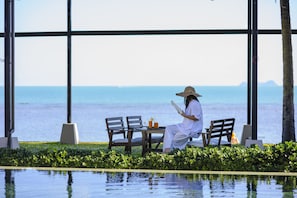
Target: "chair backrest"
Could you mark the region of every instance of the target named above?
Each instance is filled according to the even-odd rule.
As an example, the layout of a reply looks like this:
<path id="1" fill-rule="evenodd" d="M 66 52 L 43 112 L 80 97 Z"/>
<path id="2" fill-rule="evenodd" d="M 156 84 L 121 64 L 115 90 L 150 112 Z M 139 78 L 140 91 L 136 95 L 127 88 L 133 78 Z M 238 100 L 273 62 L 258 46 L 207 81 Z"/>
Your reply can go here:
<path id="1" fill-rule="evenodd" d="M 220 145 L 222 136 L 223 138 L 225 135 L 230 143 L 231 139 L 231 136 L 234 128 L 235 118 L 230 118 L 226 119 L 216 120 L 211 121 L 210 127 L 209 129 L 209 133 L 210 137 L 208 138 L 219 138 L 219 140 L 218 144 Z"/>
<path id="2" fill-rule="evenodd" d="M 142 121 L 142 117 L 140 116 L 127 116 L 126 118 L 128 129 L 133 129 L 142 128 L 143 126 Z"/>
<path id="3" fill-rule="evenodd" d="M 112 117 L 108 118 L 105 118 L 106 126 L 108 132 L 112 132 L 111 131 L 115 133 L 115 132 L 122 131 L 125 129 L 123 119 L 122 117 Z"/>

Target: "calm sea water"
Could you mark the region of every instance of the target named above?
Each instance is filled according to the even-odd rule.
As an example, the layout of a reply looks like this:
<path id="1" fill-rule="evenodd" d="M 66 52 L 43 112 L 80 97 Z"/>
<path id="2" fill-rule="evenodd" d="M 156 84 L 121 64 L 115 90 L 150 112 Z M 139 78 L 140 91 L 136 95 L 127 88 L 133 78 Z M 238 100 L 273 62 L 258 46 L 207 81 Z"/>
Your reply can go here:
<path id="1" fill-rule="evenodd" d="M 62 171 L 40 170 L 29 169 L 25 170 L 0 170 L 0 197 L 28 197 L 33 198 L 38 197 L 74 197 L 120 197 L 124 195 L 131 198 L 140 197 L 169 197 L 232 197 L 296 197 L 297 193 L 296 188 L 296 176 L 251 176 L 231 175 L 185 174 L 163 173 L 131 172 L 117 172 L 81 171 Z"/>
<path id="2" fill-rule="evenodd" d="M 144 123 L 152 117 L 163 126 L 170 124 L 181 122 L 182 118 L 176 113 L 175 109 L 171 106 L 170 101 L 173 100 L 183 108 L 183 98 L 175 95 L 175 93 L 183 91 L 184 87 L 178 86 L 173 86 L 139 87 L 73 87 L 72 92 L 72 122 L 77 123 L 80 141 L 99 141 L 97 142 L 107 141 L 104 118 L 115 116 L 142 115 Z M 13 135 L 21 141 L 59 141 L 63 123 L 67 122 L 67 87 L 16 87 L 15 94 L 15 131 Z M 199 98 L 202 105 L 204 116 L 204 127 L 208 127 L 210 120 L 224 118 L 232 117 L 236 118 L 235 129 L 236 133 L 239 139 L 241 136 L 243 125 L 246 124 L 247 110 L 246 87 L 242 86 L 204 86 L 195 88 L 203 97 Z M 277 143 L 281 142 L 282 115 L 282 87 L 278 86 L 264 86 L 259 88 L 258 94 L 259 98 L 258 111 L 258 138 L 268 143 Z M 3 87 L 0 87 L 0 133 L 4 135 L 4 104 Z"/>

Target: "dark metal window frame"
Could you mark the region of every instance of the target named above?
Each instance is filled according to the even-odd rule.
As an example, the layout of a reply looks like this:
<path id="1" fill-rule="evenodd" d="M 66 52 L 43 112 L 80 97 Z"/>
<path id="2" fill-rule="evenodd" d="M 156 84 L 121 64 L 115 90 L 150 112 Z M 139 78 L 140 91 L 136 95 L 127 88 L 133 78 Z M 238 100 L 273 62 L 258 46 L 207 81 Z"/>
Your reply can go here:
<path id="1" fill-rule="evenodd" d="M 67 0 L 67 31 L 39 32 L 14 32 L 14 0 L 5 0 L 5 32 L 0 34 L 0 36 L 5 38 L 5 101 L 5 137 L 10 137 L 14 129 L 14 37 L 42 37 L 63 36 L 67 37 L 67 118 L 67 122 L 71 124 L 71 91 L 72 87 L 71 72 L 71 59 L 72 47 L 71 42 L 72 36 L 119 36 L 130 35 L 134 36 L 153 35 L 221 35 L 240 34 L 247 35 L 247 82 L 247 124 L 252 124 L 252 139 L 257 139 L 257 80 L 258 76 L 257 71 L 257 48 L 258 34 L 271 35 L 281 35 L 281 30 L 277 29 L 263 29 L 259 30 L 257 26 L 258 14 L 258 0 L 247 0 L 248 18 L 248 25 L 247 29 L 217 29 L 175 30 L 118 30 L 110 31 L 106 30 L 100 31 L 72 31 L 71 20 L 71 0 Z M 293 29 L 291 34 L 297 34 L 297 30 Z"/>

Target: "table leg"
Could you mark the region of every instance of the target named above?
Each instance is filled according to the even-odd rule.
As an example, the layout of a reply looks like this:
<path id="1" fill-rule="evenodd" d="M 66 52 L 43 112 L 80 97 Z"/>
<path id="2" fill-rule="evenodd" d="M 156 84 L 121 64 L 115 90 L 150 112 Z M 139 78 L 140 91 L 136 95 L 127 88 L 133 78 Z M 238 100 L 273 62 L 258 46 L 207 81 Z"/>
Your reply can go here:
<path id="1" fill-rule="evenodd" d="M 148 139 L 148 146 L 150 151 L 152 148 L 152 142 L 151 144 L 152 140 L 151 142 L 152 138 L 152 134 L 150 132 Z"/>
<path id="2" fill-rule="evenodd" d="M 147 150 L 147 131 L 142 131 L 142 156 L 144 156 L 146 154 Z"/>

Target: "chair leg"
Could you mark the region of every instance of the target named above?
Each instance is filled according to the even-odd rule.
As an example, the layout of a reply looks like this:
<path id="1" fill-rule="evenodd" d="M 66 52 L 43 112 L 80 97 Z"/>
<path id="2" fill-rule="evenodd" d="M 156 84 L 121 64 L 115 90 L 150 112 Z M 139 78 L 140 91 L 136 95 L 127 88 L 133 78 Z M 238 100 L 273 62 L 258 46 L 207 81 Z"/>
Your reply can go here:
<path id="1" fill-rule="evenodd" d="M 131 153 L 131 149 L 132 151 L 131 146 L 125 146 L 125 152 L 127 153 Z"/>
<path id="2" fill-rule="evenodd" d="M 205 136 L 207 135 L 203 134 L 202 133 L 203 145 L 205 148 L 207 146 L 206 141 L 206 137 Z"/>
<path id="3" fill-rule="evenodd" d="M 161 142 L 163 142 L 164 136 L 165 135 L 163 135 L 158 142 L 155 148 L 156 150 L 158 148 Z"/>

